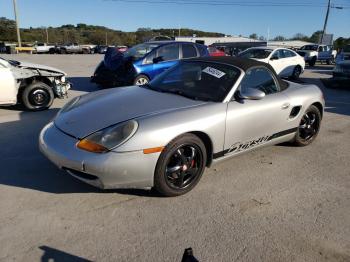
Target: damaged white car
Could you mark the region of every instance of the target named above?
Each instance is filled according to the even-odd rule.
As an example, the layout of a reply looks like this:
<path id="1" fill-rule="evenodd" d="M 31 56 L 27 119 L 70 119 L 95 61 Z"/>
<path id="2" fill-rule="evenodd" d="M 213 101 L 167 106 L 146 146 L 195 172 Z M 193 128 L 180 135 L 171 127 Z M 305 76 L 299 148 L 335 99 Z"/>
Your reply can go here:
<path id="1" fill-rule="evenodd" d="M 46 66 L 22 62 L 0 58 L 0 105 L 8 105 L 23 104 L 28 110 L 35 111 L 43 110 L 48 108 L 52 105 L 54 98 L 63 98 L 67 96 L 67 92 L 71 85 L 66 79 L 66 73 L 58 69 Z"/>

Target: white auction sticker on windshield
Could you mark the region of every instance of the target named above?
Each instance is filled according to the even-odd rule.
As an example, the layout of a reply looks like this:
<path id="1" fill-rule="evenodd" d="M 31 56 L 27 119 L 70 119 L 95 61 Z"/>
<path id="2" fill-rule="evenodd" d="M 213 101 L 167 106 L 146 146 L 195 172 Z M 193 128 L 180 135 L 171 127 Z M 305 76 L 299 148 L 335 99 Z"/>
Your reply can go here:
<path id="1" fill-rule="evenodd" d="M 225 74 L 225 73 L 217 69 L 210 67 L 206 67 L 206 68 L 202 70 L 204 72 L 213 76 L 217 78 L 220 78 L 224 76 Z"/>

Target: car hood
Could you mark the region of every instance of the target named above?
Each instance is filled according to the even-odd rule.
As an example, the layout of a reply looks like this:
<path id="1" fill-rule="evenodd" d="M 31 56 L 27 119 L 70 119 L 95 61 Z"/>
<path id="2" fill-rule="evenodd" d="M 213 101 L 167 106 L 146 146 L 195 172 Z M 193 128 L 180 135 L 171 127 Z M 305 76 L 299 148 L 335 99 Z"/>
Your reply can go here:
<path id="1" fill-rule="evenodd" d="M 162 113 L 183 108 L 198 106 L 207 102 L 193 100 L 173 94 L 157 92 L 152 90 L 136 86 L 132 86 L 99 91 L 82 96 L 68 111 L 61 110 L 54 121 L 56 126 L 64 132 L 77 138 L 83 138 L 95 132 L 112 125 L 125 121 L 149 115 Z"/>
<path id="2" fill-rule="evenodd" d="M 43 65 L 30 63 L 26 62 L 19 62 L 21 63 L 17 66 L 23 68 L 36 69 L 48 71 L 52 72 L 61 73 L 61 74 L 66 75 L 66 73 L 61 70 L 60 70 L 56 68 Z"/>

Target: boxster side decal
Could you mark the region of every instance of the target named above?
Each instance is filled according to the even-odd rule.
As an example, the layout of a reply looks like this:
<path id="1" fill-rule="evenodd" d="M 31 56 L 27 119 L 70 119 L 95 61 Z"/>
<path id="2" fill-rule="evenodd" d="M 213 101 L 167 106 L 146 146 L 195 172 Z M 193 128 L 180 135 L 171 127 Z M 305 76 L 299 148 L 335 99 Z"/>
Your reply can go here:
<path id="1" fill-rule="evenodd" d="M 299 129 L 297 128 L 298 127 L 286 130 L 276 133 L 272 135 L 268 135 L 261 137 L 260 138 L 245 142 L 238 142 L 232 145 L 230 148 L 223 151 L 219 152 L 213 154 L 213 159 L 216 159 L 230 153 L 235 153 L 247 150 L 254 147 L 265 143 L 272 140 L 280 137 L 283 136 L 294 133 Z"/>

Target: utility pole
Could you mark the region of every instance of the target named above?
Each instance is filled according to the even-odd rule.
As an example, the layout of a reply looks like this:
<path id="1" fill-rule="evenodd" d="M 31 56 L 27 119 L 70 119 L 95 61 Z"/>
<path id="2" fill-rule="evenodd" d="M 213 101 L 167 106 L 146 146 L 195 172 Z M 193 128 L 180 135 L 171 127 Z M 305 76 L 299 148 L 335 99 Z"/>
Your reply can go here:
<path id="1" fill-rule="evenodd" d="M 19 24 L 18 13 L 17 8 L 17 4 L 16 0 L 13 0 L 14 10 L 16 23 L 17 37 L 18 42 L 18 46 L 21 47 L 21 40 L 20 33 Z"/>
<path id="2" fill-rule="evenodd" d="M 45 27 L 46 35 L 46 43 L 49 43 L 48 31 L 47 27 Z"/>
<path id="3" fill-rule="evenodd" d="M 107 47 L 108 43 L 108 34 L 106 30 L 105 37 L 105 44 Z"/>
<path id="4" fill-rule="evenodd" d="M 320 44 L 324 43 L 323 42 L 324 36 L 326 32 L 326 30 L 328 19 L 331 6 L 331 0 L 328 0 L 328 4 L 326 16 L 323 29 L 320 41 Z"/>

